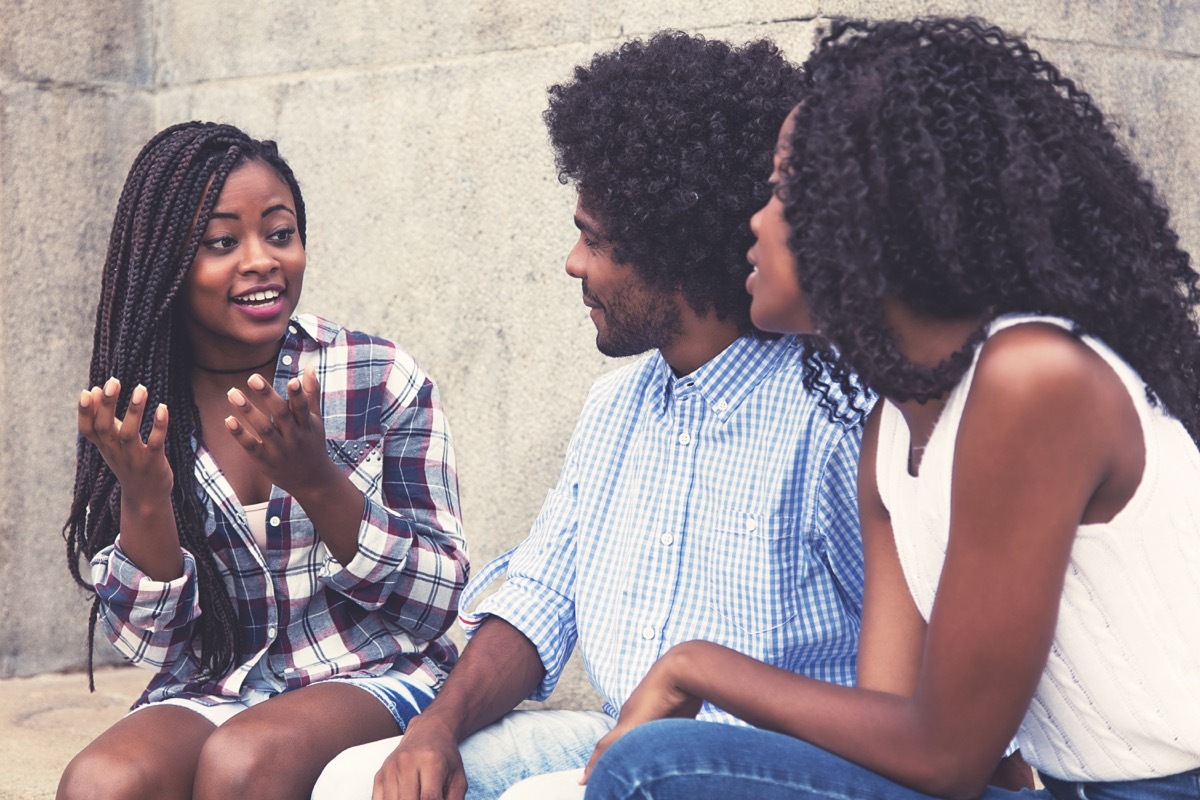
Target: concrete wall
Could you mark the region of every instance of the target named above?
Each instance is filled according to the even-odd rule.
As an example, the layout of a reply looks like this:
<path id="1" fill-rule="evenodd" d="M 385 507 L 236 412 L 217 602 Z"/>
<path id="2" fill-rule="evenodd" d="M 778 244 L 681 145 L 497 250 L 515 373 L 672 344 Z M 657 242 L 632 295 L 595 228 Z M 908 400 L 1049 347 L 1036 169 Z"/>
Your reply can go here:
<path id="1" fill-rule="evenodd" d="M 803 59 L 818 25 L 836 15 L 904 16 L 974 12 L 1024 34 L 1088 88 L 1122 129 L 1174 211 L 1176 226 L 1194 250 L 1200 242 L 1200 8 L 1199 0 L 979 0 L 968 2 L 857 0 L 466 0 L 462 2 L 350 0 L 333 3 L 135 0 L 0 0 L 0 376 L 0 677 L 76 668 L 82 664 L 86 603 L 66 577 L 61 534 L 73 477 L 74 399 L 86 377 L 99 268 L 120 182 L 142 142 L 164 125 L 193 117 L 232 122 L 260 137 L 276 137 L 303 185 L 309 210 L 309 271 L 302 308 L 401 341 L 440 383 L 456 436 L 465 515 L 476 567 L 521 539 L 554 477 L 586 387 L 611 364 L 597 353 L 576 284 L 560 271 L 572 240 L 573 191 L 557 184 L 540 117 L 546 88 L 596 51 L 666 26 L 732 39 L 772 36 L 796 59 Z"/>

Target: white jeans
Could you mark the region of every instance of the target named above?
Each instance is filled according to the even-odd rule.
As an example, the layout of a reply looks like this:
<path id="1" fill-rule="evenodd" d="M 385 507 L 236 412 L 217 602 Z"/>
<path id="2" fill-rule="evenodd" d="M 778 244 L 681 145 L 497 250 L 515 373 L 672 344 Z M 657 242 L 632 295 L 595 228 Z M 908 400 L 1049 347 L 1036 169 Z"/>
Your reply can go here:
<path id="1" fill-rule="evenodd" d="M 528 778 L 509 788 L 499 800 L 583 800 L 586 787 L 579 782 L 584 772 L 583 767 L 559 772 L 548 773 Z"/>
<path id="2" fill-rule="evenodd" d="M 616 721 L 601 712 L 560 710 L 513 711 L 463 741 L 460 750 L 468 783 L 467 800 L 496 800 L 512 785 L 531 776 L 584 767 L 595 745 Z M 375 774 L 400 741 L 400 736 L 347 749 L 331 761 L 323 771 L 312 793 L 312 800 L 370 800 Z"/>

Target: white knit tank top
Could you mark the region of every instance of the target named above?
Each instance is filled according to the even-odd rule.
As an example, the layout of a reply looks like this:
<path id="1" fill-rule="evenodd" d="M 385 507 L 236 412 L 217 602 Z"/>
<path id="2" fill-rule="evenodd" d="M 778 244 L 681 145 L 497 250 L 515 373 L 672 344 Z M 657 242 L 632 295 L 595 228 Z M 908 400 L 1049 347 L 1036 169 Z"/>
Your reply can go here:
<path id="1" fill-rule="evenodd" d="M 1082 341 L 1104 358 L 1129 390 L 1145 435 L 1146 464 L 1142 479 L 1133 497 L 1111 522 L 1080 526 L 1073 545 L 1050 656 L 1017 737 L 1024 758 L 1040 771 L 1057 778 L 1076 781 L 1128 780 L 1176 774 L 1200 767 L 1200 452 L 1181 424 L 1147 401 L 1144 385 L 1132 368 L 1100 341 L 1085 336 Z M 944 560 L 949 530 L 951 471 L 956 436 L 975 369 L 974 363 L 950 396 L 924 451 L 918 478 L 908 474 L 909 430 L 898 408 L 887 401 L 882 404 L 876 470 L 879 493 L 889 513 L 906 582 L 921 614 L 928 621 Z M 987 335 L 1020 323 L 1038 321 L 1072 329 L 1068 320 L 1013 314 L 994 321 Z"/>

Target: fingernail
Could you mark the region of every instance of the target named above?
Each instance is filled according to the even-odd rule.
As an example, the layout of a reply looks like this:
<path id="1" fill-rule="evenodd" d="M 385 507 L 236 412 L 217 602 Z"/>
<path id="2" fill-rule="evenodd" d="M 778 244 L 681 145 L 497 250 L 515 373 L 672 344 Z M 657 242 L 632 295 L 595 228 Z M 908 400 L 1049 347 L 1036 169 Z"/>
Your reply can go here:
<path id="1" fill-rule="evenodd" d="M 287 385 L 289 391 L 298 391 L 301 385 L 298 378 L 292 378 Z"/>
<path id="2" fill-rule="evenodd" d="M 81 408 L 89 408 L 91 401 L 91 395 L 89 391 L 85 390 L 81 392 L 79 400 L 79 404 Z"/>
<path id="3" fill-rule="evenodd" d="M 166 420 L 167 416 L 167 406 L 164 404 L 159 404 L 156 409 L 155 414 L 156 419 L 161 422 Z"/>
<path id="4" fill-rule="evenodd" d="M 106 381 L 103 390 L 104 395 L 108 397 L 116 396 L 119 388 L 119 383 L 114 376 Z"/>
<path id="5" fill-rule="evenodd" d="M 265 380 L 259 375 L 255 373 L 248 378 L 247 382 L 251 387 L 257 391 L 263 391 L 266 387 Z"/>
<path id="6" fill-rule="evenodd" d="M 237 432 L 239 425 L 235 417 L 230 416 L 225 418 L 224 423 L 228 430 L 232 432 Z"/>
<path id="7" fill-rule="evenodd" d="M 139 384 L 132 392 L 130 403 L 134 405 L 139 405 L 146 399 L 147 391 L 143 385 Z"/>
<path id="8" fill-rule="evenodd" d="M 244 407 L 247 403 L 246 397 L 236 388 L 231 388 L 227 394 L 227 396 L 232 403 L 239 407 Z"/>

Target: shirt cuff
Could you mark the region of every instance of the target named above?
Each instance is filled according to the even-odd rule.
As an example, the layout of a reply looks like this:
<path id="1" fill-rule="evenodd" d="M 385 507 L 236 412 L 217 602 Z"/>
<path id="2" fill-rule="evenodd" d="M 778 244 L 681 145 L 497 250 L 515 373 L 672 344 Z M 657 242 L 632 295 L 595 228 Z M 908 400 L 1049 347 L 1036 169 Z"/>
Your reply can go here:
<path id="1" fill-rule="evenodd" d="M 514 626 L 534 644 L 546 673 L 539 685 L 529 696 L 529 700 L 544 701 L 549 697 L 561 676 L 577 640 L 573 605 L 539 585 L 526 580 L 509 578 L 498 591 L 481 602 L 478 608 L 470 612 L 460 611 L 460 620 L 469 639 L 487 616 L 498 616 Z"/>
<path id="2" fill-rule="evenodd" d="M 330 554 L 326 558 L 319 575 L 321 581 L 337 591 L 349 596 L 367 586 L 376 587 L 380 584 L 394 578 L 406 563 L 411 547 L 413 533 L 403 537 L 397 530 L 397 518 L 383 506 L 366 496 L 358 534 L 358 543 L 355 555 L 345 566 Z M 378 602 L 364 604 L 369 610 L 379 608 L 387 596 L 386 591 L 378 594 Z"/>
<path id="3" fill-rule="evenodd" d="M 142 571 L 122 550 L 119 534 L 114 544 L 100 551 L 91 561 L 91 575 L 93 584 L 102 602 L 135 627 L 147 630 L 169 630 L 184 625 L 200 616 L 199 596 L 195 588 L 196 569 L 193 555 L 182 549 L 183 575 L 167 582 L 155 580 Z"/>

